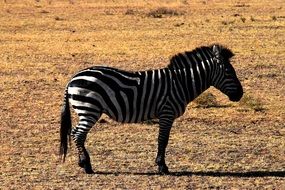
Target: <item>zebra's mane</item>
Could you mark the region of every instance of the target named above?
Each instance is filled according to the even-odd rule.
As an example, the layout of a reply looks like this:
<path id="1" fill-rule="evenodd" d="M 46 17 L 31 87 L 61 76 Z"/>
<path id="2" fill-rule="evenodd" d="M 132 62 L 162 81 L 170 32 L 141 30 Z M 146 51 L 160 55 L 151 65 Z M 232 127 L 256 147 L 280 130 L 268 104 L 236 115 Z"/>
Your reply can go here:
<path id="1" fill-rule="evenodd" d="M 211 51 L 215 45 L 219 47 L 220 51 L 220 55 L 225 59 L 228 60 L 234 56 L 234 54 L 231 50 L 224 46 L 219 44 L 214 44 L 210 46 Z"/>
<path id="2" fill-rule="evenodd" d="M 214 45 L 207 46 L 203 46 L 193 49 L 195 50 L 190 51 L 186 51 L 182 53 L 179 53 L 175 55 L 170 58 L 170 63 L 168 66 L 168 68 L 178 67 L 181 66 L 181 62 L 180 64 L 176 59 L 184 54 L 189 56 L 190 55 L 195 55 L 199 57 L 200 57 L 199 53 L 197 52 L 207 52 L 207 55 L 211 57 L 208 58 L 214 58 L 215 56 L 214 52 L 213 51 L 213 47 L 216 46 L 219 48 L 219 56 L 223 57 L 225 60 L 229 60 L 230 58 L 234 56 L 234 54 L 231 50 L 224 46 L 219 44 L 212 44 Z"/>

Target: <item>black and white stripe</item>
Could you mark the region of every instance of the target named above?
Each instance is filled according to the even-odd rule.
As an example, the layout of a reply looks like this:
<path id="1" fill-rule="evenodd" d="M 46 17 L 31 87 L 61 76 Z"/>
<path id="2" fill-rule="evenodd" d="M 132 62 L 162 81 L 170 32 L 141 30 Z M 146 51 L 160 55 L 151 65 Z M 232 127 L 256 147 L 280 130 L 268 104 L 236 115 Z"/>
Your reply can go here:
<path id="1" fill-rule="evenodd" d="M 87 134 L 91 128 L 98 120 L 103 113 L 108 115 L 111 118 L 119 122 L 132 123 L 136 123 L 147 120 L 158 118 L 160 127 L 158 139 L 158 152 L 156 162 L 158 164 L 160 173 L 167 173 L 168 169 L 165 163 L 164 157 L 171 127 L 175 119 L 183 114 L 186 108 L 187 104 L 193 100 L 211 86 L 215 86 L 228 96 L 232 101 L 238 101 L 241 97 L 243 93 L 241 84 L 237 78 L 234 70 L 229 61 L 233 54 L 229 49 L 219 45 L 215 45 L 207 47 L 201 47 L 189 52 L 180 53 L 172 57 L 169 65 L 165 68 L 140 72 L 129 72 L 107 67 L 100 67 L 98 66 L 86 69 L 76 74 L 68 84 L 63 112 L 68 112 L 68 100 L 79 117 L 79 122 L 77 126 L 73 128 L 71 134 L 76 144 L 79 151 L 79 165 L 85 168 L 86 173 L 93 173 L 89 156 L 84 146 L 85 139 Z M 65 118 L 63 113 L 62 119 L 61 140 L 61 153 L 66 154 L 67 148 L 67 136 L 70 131 L 71 126 L 64 125 L 64 121 L 69 120 L 70 115 Z"/>

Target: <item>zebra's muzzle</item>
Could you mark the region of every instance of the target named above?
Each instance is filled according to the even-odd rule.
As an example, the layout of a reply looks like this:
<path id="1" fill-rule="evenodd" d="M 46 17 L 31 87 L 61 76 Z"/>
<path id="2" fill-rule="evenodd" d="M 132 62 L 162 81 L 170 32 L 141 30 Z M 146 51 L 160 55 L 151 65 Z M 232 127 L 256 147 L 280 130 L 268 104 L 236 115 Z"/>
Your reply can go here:
<path id="1" fill-rule="evenodd" d="M 235 93 L 229 93 L 228 96 L 230 100 L 230 101 L 237 102 L 241 100 L 239 99 L 241 99 L 243 95 L 243 91 L 241 87 L 241 90 Z"/>
<path id="2" fill-rule="evenodd" d="M 230 101 L 236 102 L 240 101 L 241 97 L 240 98 L 238 97 L 230 97 L 230 99 L 229 97 Z"/>

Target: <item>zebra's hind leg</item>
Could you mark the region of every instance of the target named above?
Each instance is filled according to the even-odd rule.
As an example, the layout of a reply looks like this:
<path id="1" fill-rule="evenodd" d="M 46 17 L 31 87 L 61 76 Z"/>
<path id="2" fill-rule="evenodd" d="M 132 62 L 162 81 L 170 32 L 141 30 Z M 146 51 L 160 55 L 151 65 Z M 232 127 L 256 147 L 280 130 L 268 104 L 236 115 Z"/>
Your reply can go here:
<path id="1" fill-rule="evenodd" d="M 74 128 L 72 130 L 71 134 L 74 141 L 78 150 L 79 157 L 79 161 L 78 163 L 80 167 L 84 168 L 84 169 L 87 174 L 91 174 L 95 172 L 92 169 L 90 158 L 89 154 L 84 145 L 88 133 L 92 127 L 98 120 L 101 115 L 102 114 L 99 114 L 95 116 L 93 114 L 92 116 L 88 115 L 89 116 L 82 115 L 79 117 L 79 121 L 78 125 Z"/>

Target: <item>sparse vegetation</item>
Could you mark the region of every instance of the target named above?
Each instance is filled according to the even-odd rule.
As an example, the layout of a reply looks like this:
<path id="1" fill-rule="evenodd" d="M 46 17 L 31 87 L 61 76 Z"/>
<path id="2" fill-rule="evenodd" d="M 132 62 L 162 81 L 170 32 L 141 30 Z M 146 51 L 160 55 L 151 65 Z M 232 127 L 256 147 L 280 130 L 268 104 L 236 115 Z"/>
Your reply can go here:
<path id="1" fill-rule="evenodd" d="M 244 4 L 237 4 L 233 6 L 241 8 L 247 7 L 250 7 L 250 5 Z"/>
<path id="2" fill-rule="evenodd" d="M 40 13 L 45 14 L 49 13 L 49 11 L 43 10 L 41 10 Z"/>
<path id="3" fill-rule="evenodd" d="M 235 21 L 233 20 L 231 21 L 222 21 L 221 23 L 224 25 L 230 25 L 235 23 Z"/>
<path id="4" fill-rule="evenodd" d="M 54 20 L 55 19 L 57 21 L 63 21 L 64 19 L 58 16 L 55 16 Z"/>
<path id="5" fill-rule="evenodd" d="M 164 7 L 160 7 L 158 8 L 157 8 L 153 10 L 152 10 L 146 15 L 149 17 L 158 18 L 162 18 L 164 16 L 176 16 L 183 15 L 183 13 L 175 9 L 171 8 Z"/>
<path id="6" fill-rule="evenodd" d="M 285 178 L 271 173 L 284 171 L 284 137 L 285 99 L 284 95 L 285 51 L 284 47 L 285 31 L 284 6 L 280 9 L 280 0 L 267 1 L 253 0 L 243 5 L 243 1 L 204 1 L 199 0 L 183 1 L 166 0 L 161 1 L 121 0 L 108 1 L 104 0 L 62 0 L 34 1 L 5 0 L 0 2 L 0 142 L 0 189 L 232 189 L 282 189 Z M 119 124 L 105 117 L 90 132 L 86 146 L 90 152 L 92 164 L 96 175 L 85 175 L 77 164 L 77 153 L 72 142 L 65 164 L 60 163 L 58 156 L 60 111 L 66 84 L 74 73 L 84 68 L 96 65 L 105 65 L 133 71 L 165 67 L 169 62 L 168 58 L 176 53 L 212 43 L 221 43 L 233 50 L 236 55 L 232 62 L 247 94 L 241 103 L 231 103 L 225 95 L 210 89 L 205 96 L 207 105 L 210 98 L 216 99 L 219 108 L 204 109 L 195 103 L 189 105 L 184 115 L 174 122 L 167 152 L 167 162 L 172 175 L 168 176 L 155 176 L 157 169 L 153 161 L 156 155 L 158 127 L 154 120 L 142 124 Z M 155 19 L 146 15 L 158 7 L 164 7 L 171 10 L 169 14 L 162 15 L 162 19 Z M 248 22 L 243 23 L 239 17 L 247 18 Z M 252 15 L 258 22 L 249 22 Z M 277 21 L 272 21 L 272 15 L 276 15 Z M 44 9 L 49 13 L 40 13 Z M 219 105 L 232 105 L 225 107 Z"/>
<path id="7" fill-rule="evenodd" d="M 126 9 L 128 10 L 124 13 L 127 15 L 134 15 L 135 13 L 136 12 L 132 9 Z"/>
<path id="8" fill-rule="evenodd" d="M 196 103 L 197 107 L 206 108 L 214 107 L 218 107 L 219 105 L 217 101 L 215 96 L 211 93 L 210 92 L 206 92 L 202 94 L 201 95 L 193 101 Z"/>
<path id="9" fill-rule="evenodd" d="M 264 105 L 263 104 L 261 100 L 257 98 L 255 98 L 251 95 L 247 94 L 244 94 L 244 95 L 240 102 L 240 105 L 243 106 L 247 107 L 257 112 L 261 111 L 265 111 Z"/>
<path id="10" fill-rule="evenodd" d="M 275 16 L 273 16 L 271 17 L 273 21 L 276 21 L 277 19 L 277 17 Z"/>
<path id="11" fill-rule="evenodd" d="M 245 23 L 246 19 L 245 17 L 242 17 L 240 18 L 243 23 Z"/>
<path id="12" fill-rule="evenodd" d="M 179 27 L 184 25 L 185 23 L 183 21 L 182 23 L 178 23 L 174 24 L 175 27 Z"/>

